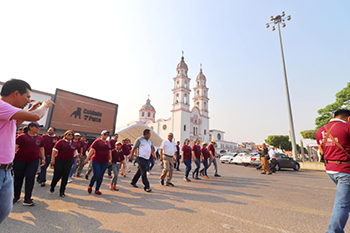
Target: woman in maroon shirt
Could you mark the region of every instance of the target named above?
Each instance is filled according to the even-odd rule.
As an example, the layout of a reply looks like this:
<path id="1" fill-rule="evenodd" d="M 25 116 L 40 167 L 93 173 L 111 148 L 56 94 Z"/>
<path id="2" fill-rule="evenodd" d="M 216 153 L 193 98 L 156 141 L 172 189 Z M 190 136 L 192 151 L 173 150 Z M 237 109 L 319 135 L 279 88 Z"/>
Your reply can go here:
<path id="1" fill-rule="evenodd" d="M 41 166 L 45 165 L 44 143 L 44 139 L 38 134 L 40 125 L 36 122 L 28 123 L 28 131 L 20 135 L 16 138 L 16 151 L 13 168 L 14 172 L 14 194 L 13 205 L 19 201 L 24 178 L 26 179 L 25 186 L 25 195 L 23 205 L 29 206 L 33 206 L 35 204 L 31 198 L 34 185 L 35 181 L 35 176 L 38 168 L 40 155 L 41 156 L 42 162 Z"/>
<path id="2" fill-rule="evenodd" d="M 204 175 L 205 178 L 209 179 L 208 174 L 207 176 L 208 163 L 209 153 L 207 147 L 208 143 L 204 142 L 202 145 L 202 150 L 201 148 L 202 155 L 201 157 L 204 168 L 200 171 L 201 175 Z"/>
<path id="3" fill-rule="evenodd" d="M 51 184 L 50 192 L 53 193 L 56 185 L 61 178 L 60 193 L 60 197 L 65 197 L 65 191 L 70 171 L 72 166 L 74 162 L 74 157 L 77 153 L 77 143 L 72 141 L 74 134 L 72 130 L 67 130 L 64 134 L 62 139 L 58 141 L 55 145 L 52 150 L 51 161 L 51 166 L 54 166 L 54 173 Z"/>
<path id="4" fill-rule="evenodd" d="M 201 150 L 200 143 L 199 139 L 195 139 L 192 149 L 192 153 L 193 159 L 196 165 L 196 169 L 193 171 L 192 176 L 194 179 L 199 180 L 201 179 L 198 177 L 201 161 Z"/>
<path id="5" fill-rule="evenodd" d="M 192 150 L 190 146 L 189 145 L 190 142 L 189 139 L 186 139 L 182 148 L 182 160 L 181 162 L 185 164 L 186 168 L 185 171 L 185 175 L 184 180 L 188 182 L 192 181 L 189 178 L 188 180 L 188 176 L 191 170 L 191 165 L 192 159 L 191 161 L 192 154 Z"/>
<path id="6" fill-rule="evenodd" d="M 95 194 L 100 195 L 102 194 L 99 190 L 103 180 L 103 176 L 108 165 L 112 163 L 111 148 L 109 143 L 107 140 L 109 133 L 107 130 L 103 130 L 99 139 L 96 139 L 92 144 L 90 148 L 91 148 L 85 161 L 84 164 L 88 163 L 91 157 L 93 173 L 94 174 L 90 181 L 90 183 L 88 189 L 88 194 L 92 193 L 92 187 L 96 181 L 96 185 Z"/>

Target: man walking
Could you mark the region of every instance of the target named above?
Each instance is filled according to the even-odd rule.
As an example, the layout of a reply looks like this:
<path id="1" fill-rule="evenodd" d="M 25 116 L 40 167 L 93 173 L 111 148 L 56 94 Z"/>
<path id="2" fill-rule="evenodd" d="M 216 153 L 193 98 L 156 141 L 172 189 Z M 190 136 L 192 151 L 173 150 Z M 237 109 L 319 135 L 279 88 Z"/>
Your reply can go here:
<path id="1" fill-rule="evenodd" d="M 274 147 L 271 147 L 268 153 L 270 161 L 269 159 L 269 161 L 271 165 L 270 169 L 274 174 L 276 171 L 276 169 L 275 169 L 277 162 L 278 158 L 276 157 Z"/>
<path id="2" fill-rule="evenodd" d="M 176 160 L 174 167 L 177 171 L 180 171 L 179 167 L 180 163 L 181 156 L 180 151 L 180 141 L 177 141 L 176 146 L 176 158 L 175 162 Z"/>
<path id="3" fill-rule="evenodd" d="M 131 185 L 136 188 L 138 187 L 136 184 L 139 178 L 142 177 L 142 181 L 144 185 L 144 190 L 147 192 L 151 192 L 152 190 L 150 186 L 149 182 L 147 178 L 147 165 L 149 164 L 149 160 L 150 156 L 154 156 L 154 154 L 152 150 L 152 142 L 150 138 L 151 137 L 151 133 L 149 129 L 145 129 L 143 132 L 143 136 L 140 137 L 135 141 L 134 146 L 131 151 L 130 161 L 132 161 L 134 156 L 134 153 L 135 149 L 138 149 L 138 158 L 137 156 L 138 169 L 131 182 Z"/>
<path id="4" fill-rule="evenodd" d="M 209 159 L 209 163 L 208 168 L 210 167 L 213 162 L 214 166 L 214 174 L 215 172 L 214 176 L 216 177 L 220 177 L 222 176 L 218 174 L 218 169 L 216 160 L 215 155 L 215 147 L 216 141 L 214 140 L 212 140 L 210 146 L 209 144 L 208 150 L 210 155 Z M 200 171 L 202 175 L 204 170 L 204 169 L 203 169 Z"/>
<path id="5" fill-rule="evenodd" d="M 13 202 L 13 190 L 14 186 L 11 174 L 12 163 L 15 155 L 15 147 L 16 125 L 20 125 L 24 121 L 37 121 L 42 118 L 53 103 L 51 100 L 47 100 L 41 103 L 41 102 L 36 103 L 27 111 L 22 109 L 30 102 L 31 92 L 31 88 L 29 84 L 23 80 L 11 79 L 4 84 L 1 91 L 0 110 L 0 146 L 1 150 L 0 157 L 0 221 L 1 224 L 12 210 Z"/>
<path id="6" fill-rule="evenodd" d="M 174 185 L 171 181 L 173 173 L 174 163 L 174 155 L 176 160 L 176 146 L 174 141 L 173 140 L 173 134 L 169 133 L 167 139 L 163 141 L 159 149 L 161 159 L 162 159 L 164 166 L 164 168 L 160 177 L 160 181 L 161 185 L 164 185 L 164 181 L 165 177 L 167 177 L 166 184 L 167 186 L 171 186 L 174 187 Z"/>
<path id="7" fill-rule="evenodd" d="M 37 182 L 41 184 L 41 187 L 45 187 L 46 177 L 47 167 L 49 166 L 51 159 L 52 150 L 57 141 L 60 139 L 55 133 L 56 133 L 56 129 L 54 127 L 50 127 L 47 131 L 47 134 L 45 134 L 42 136 L 44 140 L 45 158 L 45 160 L 46 162 L 44 166 L 41 166 L 40 171 L 37 178 Z"/>
<path id="8" fill-rule="evenodd" d="M 266 170 L 268 171 L 268 175 L 271 175 L 272 173 L 270 169 L 268 164 L 269 158 L 268 148 L 266 147 L 265 142 L 264 144 L 263 142 L 262 149 L 259 153 L 261 158 L 262 172 L 261 174 L 266 174 Z"/>
<path id="9" fill-rule="evenodd" d="M 329 123 L 318 130 L 316 134 L 316 138 L 320 152 L 324 155 L 325 164 L 327 173 L 331 179 L 337 186 L 337 190 L 331 219 L 328 228 L 328 233 L 343 233 L 349 216 L 350 208 L 350 133 L 350 110 L 340 109 L 335 112 L 334 117 Z"/>

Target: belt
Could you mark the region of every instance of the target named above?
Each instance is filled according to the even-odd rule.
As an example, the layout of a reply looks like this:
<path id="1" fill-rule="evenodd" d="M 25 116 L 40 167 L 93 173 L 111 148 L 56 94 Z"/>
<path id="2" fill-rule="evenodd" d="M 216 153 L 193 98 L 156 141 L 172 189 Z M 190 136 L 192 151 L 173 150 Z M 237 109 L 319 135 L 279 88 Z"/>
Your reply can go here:
<path id="1" fill-rule="evenodd" d="M 171 156 L 164 154 L 166 156 L 172 158 L 174 156 Z"/>
<path id="2" fill-rule="evenodd" d="M 11 164 L 0 164 L 0 169 L 5 169 L 5 171 L 13 167 L 13 163 L 9 163 Z"/>
<path id="3" fill-rule="evenodd" d="M 326 163 L 339 164 L 350 164 L 350 161 L 337 161 L 325 160 Z"/>

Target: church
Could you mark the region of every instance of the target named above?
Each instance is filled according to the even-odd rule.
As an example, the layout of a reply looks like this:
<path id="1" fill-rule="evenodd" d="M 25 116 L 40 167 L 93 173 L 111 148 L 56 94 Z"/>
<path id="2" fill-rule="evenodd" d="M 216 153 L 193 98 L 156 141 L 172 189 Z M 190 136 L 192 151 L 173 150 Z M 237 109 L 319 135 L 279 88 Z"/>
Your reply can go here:
<path id="1" fill-rule="evenodd" d="M 224 132 L 220 131 L 222 138 L 217 138 L 216 135 L 211 135 L 209 129 L 209 102 L 208 93 L 209 89 L 206 85 L 207 80 L 201 67 L 195 81 L 195 86 L 193 89 L 193 96 L 192 100 L 193 105 L 191 106 L 190 96 L 192 91 L 190 85 L 191 79 L 188 75 L 188 67 L 182 54 L 181 60 L 177 66 L 176 71 L 176 75 L 173 79 L 173 85 L 172 94 L 173 96 L 171 114 L 169 118 L 156 120 L 156 110 L 151 104 L 149 97 L 139 111 L 139 117 L 138 121 L 130 122 L 127 127 L 118 132 L 123 137 L 125 136 L 132 137 L 133 134 L 140 133 L 142 129 L 149 128 L 153 130 L 153 134 L 156 133 L 153 141 L 157 141 L 166 139 L 169 132 L 173 132 L 175 141 L 180 141 L 182 146 L 187 137 L 192 145 L 194 140 L 198 138 L 202 142 L 208 142 L 212 139 L 216 139 L 218 150 L 221 146 L 226 149 L 234 149 L 234 143 L 223 141 L 223 136 Z M 221 143 L 230 143 L 229 147 Z M 139 127 L 138 131 L 135 130 Z"/>

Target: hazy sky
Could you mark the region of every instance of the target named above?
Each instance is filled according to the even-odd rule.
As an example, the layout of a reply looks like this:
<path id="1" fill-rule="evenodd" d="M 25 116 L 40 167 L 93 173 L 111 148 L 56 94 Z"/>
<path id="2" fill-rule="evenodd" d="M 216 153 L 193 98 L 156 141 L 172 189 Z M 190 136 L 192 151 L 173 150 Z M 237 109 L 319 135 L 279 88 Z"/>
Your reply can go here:
<path id="1" fill-rule="evenodd" d="M 176 67 L 184 50 L 192 89 L 201 62 L 208 81 L 209 97 L 210 128 L 226 131 L 226 139 L 238 142 L 252 140 L 259 144 L 270 135 L 288 135 L 289 127 L 280 51 L 277 31 L 264 28 L 271 15 L 276 15 L 284 11 L 293 18 L 282 31 L 283 40 L 297 139 L 301 138 L 299 132 L 306 129 L 313 129 L 317 110 L 335 101 L 335 93 L 344 88 L 349 80 L 350 48 L 349 1 L 244 1 L 166 0 L 150 1 L 146 0 L 132 1 L 74 1 L 38 1 L 0 1 L 0 81 L 16 78 L 27 80 L 34 89 L 52 93 L 59 88 L 119 104 L 117 126 L 121 127 L 138 118 L 138 111 L 145 102 L 149 93 L 153 106 L 157 109 L 156 118 L 169 118 L 171 109 L 173 78 L 176 74 Z"/>

